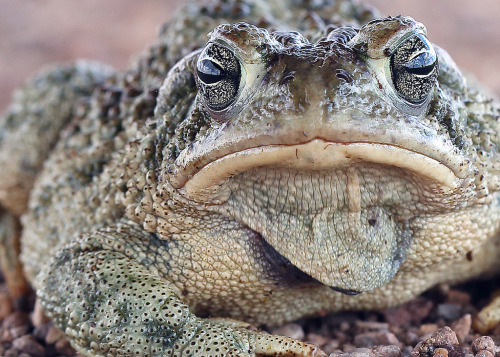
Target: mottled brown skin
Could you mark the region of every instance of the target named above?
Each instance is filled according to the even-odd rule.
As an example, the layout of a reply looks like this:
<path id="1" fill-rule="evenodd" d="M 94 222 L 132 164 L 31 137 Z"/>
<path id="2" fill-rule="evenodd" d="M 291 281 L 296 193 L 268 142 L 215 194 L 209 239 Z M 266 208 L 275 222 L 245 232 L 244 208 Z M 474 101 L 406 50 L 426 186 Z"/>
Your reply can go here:
<path id="1" fill-rule="evenodd" d="M 498 186 L 498 120 L 500 116 L 499 104 L 463 77 L 447 54 L 426 41 L 424 27 L 410 18 L 391 18 L 370 22 L 376 14 L 360 4 L 346 1 L 328 2 L 228 1 L 188 6 L 161 32 L 159 40 L 125 73 L 116 73 L 102 66 L 84 62 L 47 69 L 20 91 L 0 121 L 0 203 L 4 220 L 22 218 L 22 259 L 25 271 L 45 309 L 79 352 L 87 356 L 276 355 L 324 355 L 317 347 L 288 338 L 248 330 L 249 324 L 275 324 L 328 310 L 380 308 L 404 302 L 437 283 L 454 282 L 498 270 L 500 213 Z M 423 51 L 436 62 L 417 68 L 395 86 L 394 65 L 417 57 Z M 5 226 L 0 235 L 10 234 Z"/>

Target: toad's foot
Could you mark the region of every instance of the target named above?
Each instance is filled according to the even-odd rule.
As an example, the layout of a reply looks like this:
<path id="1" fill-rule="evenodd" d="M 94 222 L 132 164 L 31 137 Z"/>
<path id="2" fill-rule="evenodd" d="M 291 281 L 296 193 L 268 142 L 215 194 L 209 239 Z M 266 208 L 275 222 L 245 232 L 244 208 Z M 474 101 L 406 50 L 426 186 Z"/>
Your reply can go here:
<path id="1" fill-rule="evenodd" d="M 138 244 L 151 241 L 150 235 L 132 223 L 121 223 L 87 236 L 61 249 L 42 272 L 38 294 L 47 313 L 66 334 L 77 351 L 88 356 L 225 356 L 247 356 L 266 355 L 289 356 L 326 356 L 318 347 L 286 337 L 275 336 L 247 329 L 233 320 L 199 318 L 190 312 L 188 306 L 181 301 L 172 285 L 158 274 L 154 245 Z"/>
<path id="2" fill-rule="evenodd" d="M 474 329 L 483 334 L 487 333 L 500 323 L 500 294 L 497 294 L 490 303 L 479 312 L 473 321 L 473 325 Z"/>

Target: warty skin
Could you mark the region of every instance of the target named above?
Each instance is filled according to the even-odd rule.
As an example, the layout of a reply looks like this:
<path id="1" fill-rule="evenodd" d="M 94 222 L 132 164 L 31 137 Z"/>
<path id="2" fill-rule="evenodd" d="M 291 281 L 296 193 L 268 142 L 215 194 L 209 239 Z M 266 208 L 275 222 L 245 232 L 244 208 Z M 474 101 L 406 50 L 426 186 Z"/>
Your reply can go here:
<path id="1" fill-rule="evenodd" d="M 291 3 L 283 9 L 273 2 L 244 1 L 233 4 L 188 5 L 162 33 L 157 43 L 124 74 L 86 61 L 45 71 L 20 93 L 1 121 L 0 162 L 9 174 L 0 180 L 0 198 L 4 217 L 22 216 L 22 258 L 27 275 L 46 310 L 80 353 L 90 356 L 167 355 L 323 355 L 315 346 L 283 337 L 247 330 L 248 324 L 274 324 L 325 311 L 387 307 L 404 302 L 439 282 L 456 282 L 498 269 L 499 198 L 498 193 L 498 103 L 465 79 L 445 51 L 429 43 L 423 26 L 410 18 L 387 18 L 362 25 L 376 16 L 367 7 L 347 1 L 312 5 Z M 355 26 L 340 26 L 341 21 Z"/>

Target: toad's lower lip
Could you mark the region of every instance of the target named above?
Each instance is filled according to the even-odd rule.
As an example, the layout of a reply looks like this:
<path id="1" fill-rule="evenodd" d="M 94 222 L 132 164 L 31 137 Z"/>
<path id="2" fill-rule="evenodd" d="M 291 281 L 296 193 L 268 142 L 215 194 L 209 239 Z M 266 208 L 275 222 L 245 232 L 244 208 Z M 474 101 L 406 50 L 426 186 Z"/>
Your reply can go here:
<path id="1" fill-rule="evenodd" d="M 342 143 L 336 142 L 331 142 L 321 139 L 315 139 L 304 143 L 293 145 L 267 145 L 250 148 L 228 154 L 217 159 L 205 165 L 192 175 L 183 174 L 182 170 L 171 176 L 171 182 L 174 187 L 181 189 L 187 196 L 194 197 L 208 193 L 231 177 L 252 168 L 266 166 L 308 170 L 324 170 L 361 162 L 369 162 L 393 166 L 407 170 L 437 183 L 443 193 L 450 193 L 459 187 L 460 177 L 451 168 L 436 160 L 423 154 L 393 145 L 363 142 Z"/>

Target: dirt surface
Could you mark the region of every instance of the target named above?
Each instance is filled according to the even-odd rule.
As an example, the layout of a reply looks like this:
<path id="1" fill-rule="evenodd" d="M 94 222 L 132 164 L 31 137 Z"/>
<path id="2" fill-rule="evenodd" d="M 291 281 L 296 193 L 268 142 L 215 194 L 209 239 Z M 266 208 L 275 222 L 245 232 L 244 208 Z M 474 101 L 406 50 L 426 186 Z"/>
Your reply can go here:
<path id="1" fill-rule="evenodd" d="M 49 63 L 85 58 L 92 59 L 110 64 L 120 69 L 125 69 L 131 56 L 145 48 L 155 36 L 160 24 L 170 18 L 174 10 L 183 3 L 179 0 L 112 0 L 102 1 L 96 0 L 78 1 L 56 0 L 35 1 L 29 0 L 0 0 L 0 112 L 9 102 L 13 89 L 20 86 L 34 71 Z M 500 1 L 496 0 L 399 0 L 372 0 L 371 3 L 380 9 L 383 15 L 409 15 L 426 24 L 431 40 L 449 51 L 460 66 L 474 74 L 500 97 L 500 72 L 497 67 L 500 62 Z"/>

